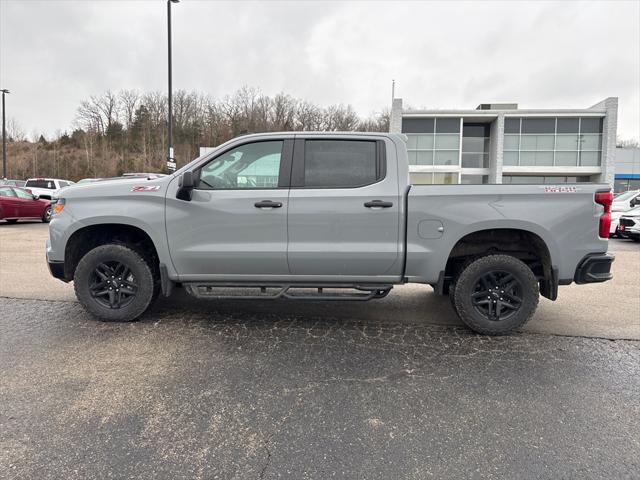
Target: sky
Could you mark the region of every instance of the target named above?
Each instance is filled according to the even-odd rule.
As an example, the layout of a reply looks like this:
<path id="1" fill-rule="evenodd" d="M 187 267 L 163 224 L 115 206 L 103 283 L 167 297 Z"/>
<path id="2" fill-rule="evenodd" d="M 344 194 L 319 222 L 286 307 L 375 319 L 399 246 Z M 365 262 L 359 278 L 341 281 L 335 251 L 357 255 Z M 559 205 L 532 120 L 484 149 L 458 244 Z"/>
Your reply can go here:
<path id="1" fill-rule="evenodd" d="M 184 0 L 173 6 L 173 89 L 197 90 L 221 98 L 246 84 L 270 95 L 282 92 L 322 105 L 351 104 L 362 117 L 390 106 L 392 78 L 396 80 L 396 96 L 413 108 L 475 108 L 479 103 L 516 102 L 522 108 L 586 108 L 609 96 L 619 96 L 618 132 L 621 137 L 640 139 L 640 1 L 443 2 L 247 1 L 219 2 L 203 0 Z M 57 130 L 71 129 L 78 104 L 93 94 L 130 88 L 167 91 L 166 0 L 0 0 L 0 87 L 12 90 L 7 99 L 7 118 L 14 118 L 26 133 L 42 132 L 50 136 Z"/>

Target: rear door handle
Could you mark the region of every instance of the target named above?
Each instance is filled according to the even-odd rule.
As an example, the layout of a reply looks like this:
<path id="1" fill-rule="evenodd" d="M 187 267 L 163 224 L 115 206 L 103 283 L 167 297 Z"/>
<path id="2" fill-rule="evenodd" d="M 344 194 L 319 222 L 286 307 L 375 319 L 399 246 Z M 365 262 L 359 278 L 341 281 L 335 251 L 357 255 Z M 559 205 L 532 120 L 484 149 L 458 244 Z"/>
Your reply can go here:
<path id="1" fill-rule="evenodd" d="M 379 200 L 375 200 L 364 203 L 364 206 L 368 208 L 389 208 L 393 206 L 393 203 Z"/>
<path id="2" fill-rule="evenodd" d="M 253 205 L 257 208 L 278 208 L 282 207 L 282 203 L 280 202 L 276 202 L 268 200 L 265 200 L 257 202 Z"/>

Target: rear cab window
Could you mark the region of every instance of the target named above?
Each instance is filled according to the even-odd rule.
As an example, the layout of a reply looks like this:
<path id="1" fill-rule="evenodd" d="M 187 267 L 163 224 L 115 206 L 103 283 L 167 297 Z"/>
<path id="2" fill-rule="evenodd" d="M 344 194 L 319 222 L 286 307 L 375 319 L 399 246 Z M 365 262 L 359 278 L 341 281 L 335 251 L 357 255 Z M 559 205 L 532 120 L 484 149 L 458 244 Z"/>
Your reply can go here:
<path id="1" fill-rule="evenodd" d="M 26 183 L 25 187 L 41 188 L 55 190 L 56 188 L 55 183 L 53 180 L 43 179 L 37 179 L 33 180 L 28 180 Z"/>

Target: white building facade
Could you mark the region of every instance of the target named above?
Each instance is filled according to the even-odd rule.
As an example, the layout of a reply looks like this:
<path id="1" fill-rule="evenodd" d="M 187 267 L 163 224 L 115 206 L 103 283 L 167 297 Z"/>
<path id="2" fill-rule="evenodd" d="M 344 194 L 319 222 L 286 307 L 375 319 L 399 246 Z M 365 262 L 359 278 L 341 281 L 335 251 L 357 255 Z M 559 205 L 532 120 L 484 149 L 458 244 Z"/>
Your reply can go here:
<path id="1" fill-rule="evenodd" d="M 402 99 L 394 99 L 391 113 L 390 132 L 406 134 L 412 184 L 435 184 L 526 183 L 555 183 L 600 182 L 614 185 L 615 171 L 618 98 L 610 97 L 589 108 L 582 109 L 530 110 L 518 109 L 517 104 L 480 104 L 476 110 L 403 110 Z"/>

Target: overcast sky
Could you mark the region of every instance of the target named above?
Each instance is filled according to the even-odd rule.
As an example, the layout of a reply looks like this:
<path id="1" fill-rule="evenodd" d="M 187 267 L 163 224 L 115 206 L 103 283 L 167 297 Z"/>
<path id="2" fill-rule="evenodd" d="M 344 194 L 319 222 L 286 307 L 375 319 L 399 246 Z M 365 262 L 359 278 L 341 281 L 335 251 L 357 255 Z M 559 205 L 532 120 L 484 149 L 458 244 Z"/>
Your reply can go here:
<path id="1" fill-rule="evenodd" d="M 320 104 L 349 103 L 363 116 L 389 106 L 391 79 L 396 79 L 396 95 L 413 107 L 446 108 L 474 108 L 480 103 L 499 101 L 517 102 L 521 108 L 585 108 L 611 95 L 620 97 L 618 133 L 623 137 L 640 139 L 640 2 L 440 2 L 230 2 L 183 0 L 173 8 L 174 88 L 201 90 L 219 98 L 244 85 L 257 87 L 267 94 L 282 92 Z M 0 86 L 13 92 L 7 98 L 7 116 L 15 118 L 27 133 L 70 129 L 79 101 L 109 89 L 166 90 L 166 2 L 162 0 L 131 1 L 85 0 L 66 1 L 0 0 Z"/>

